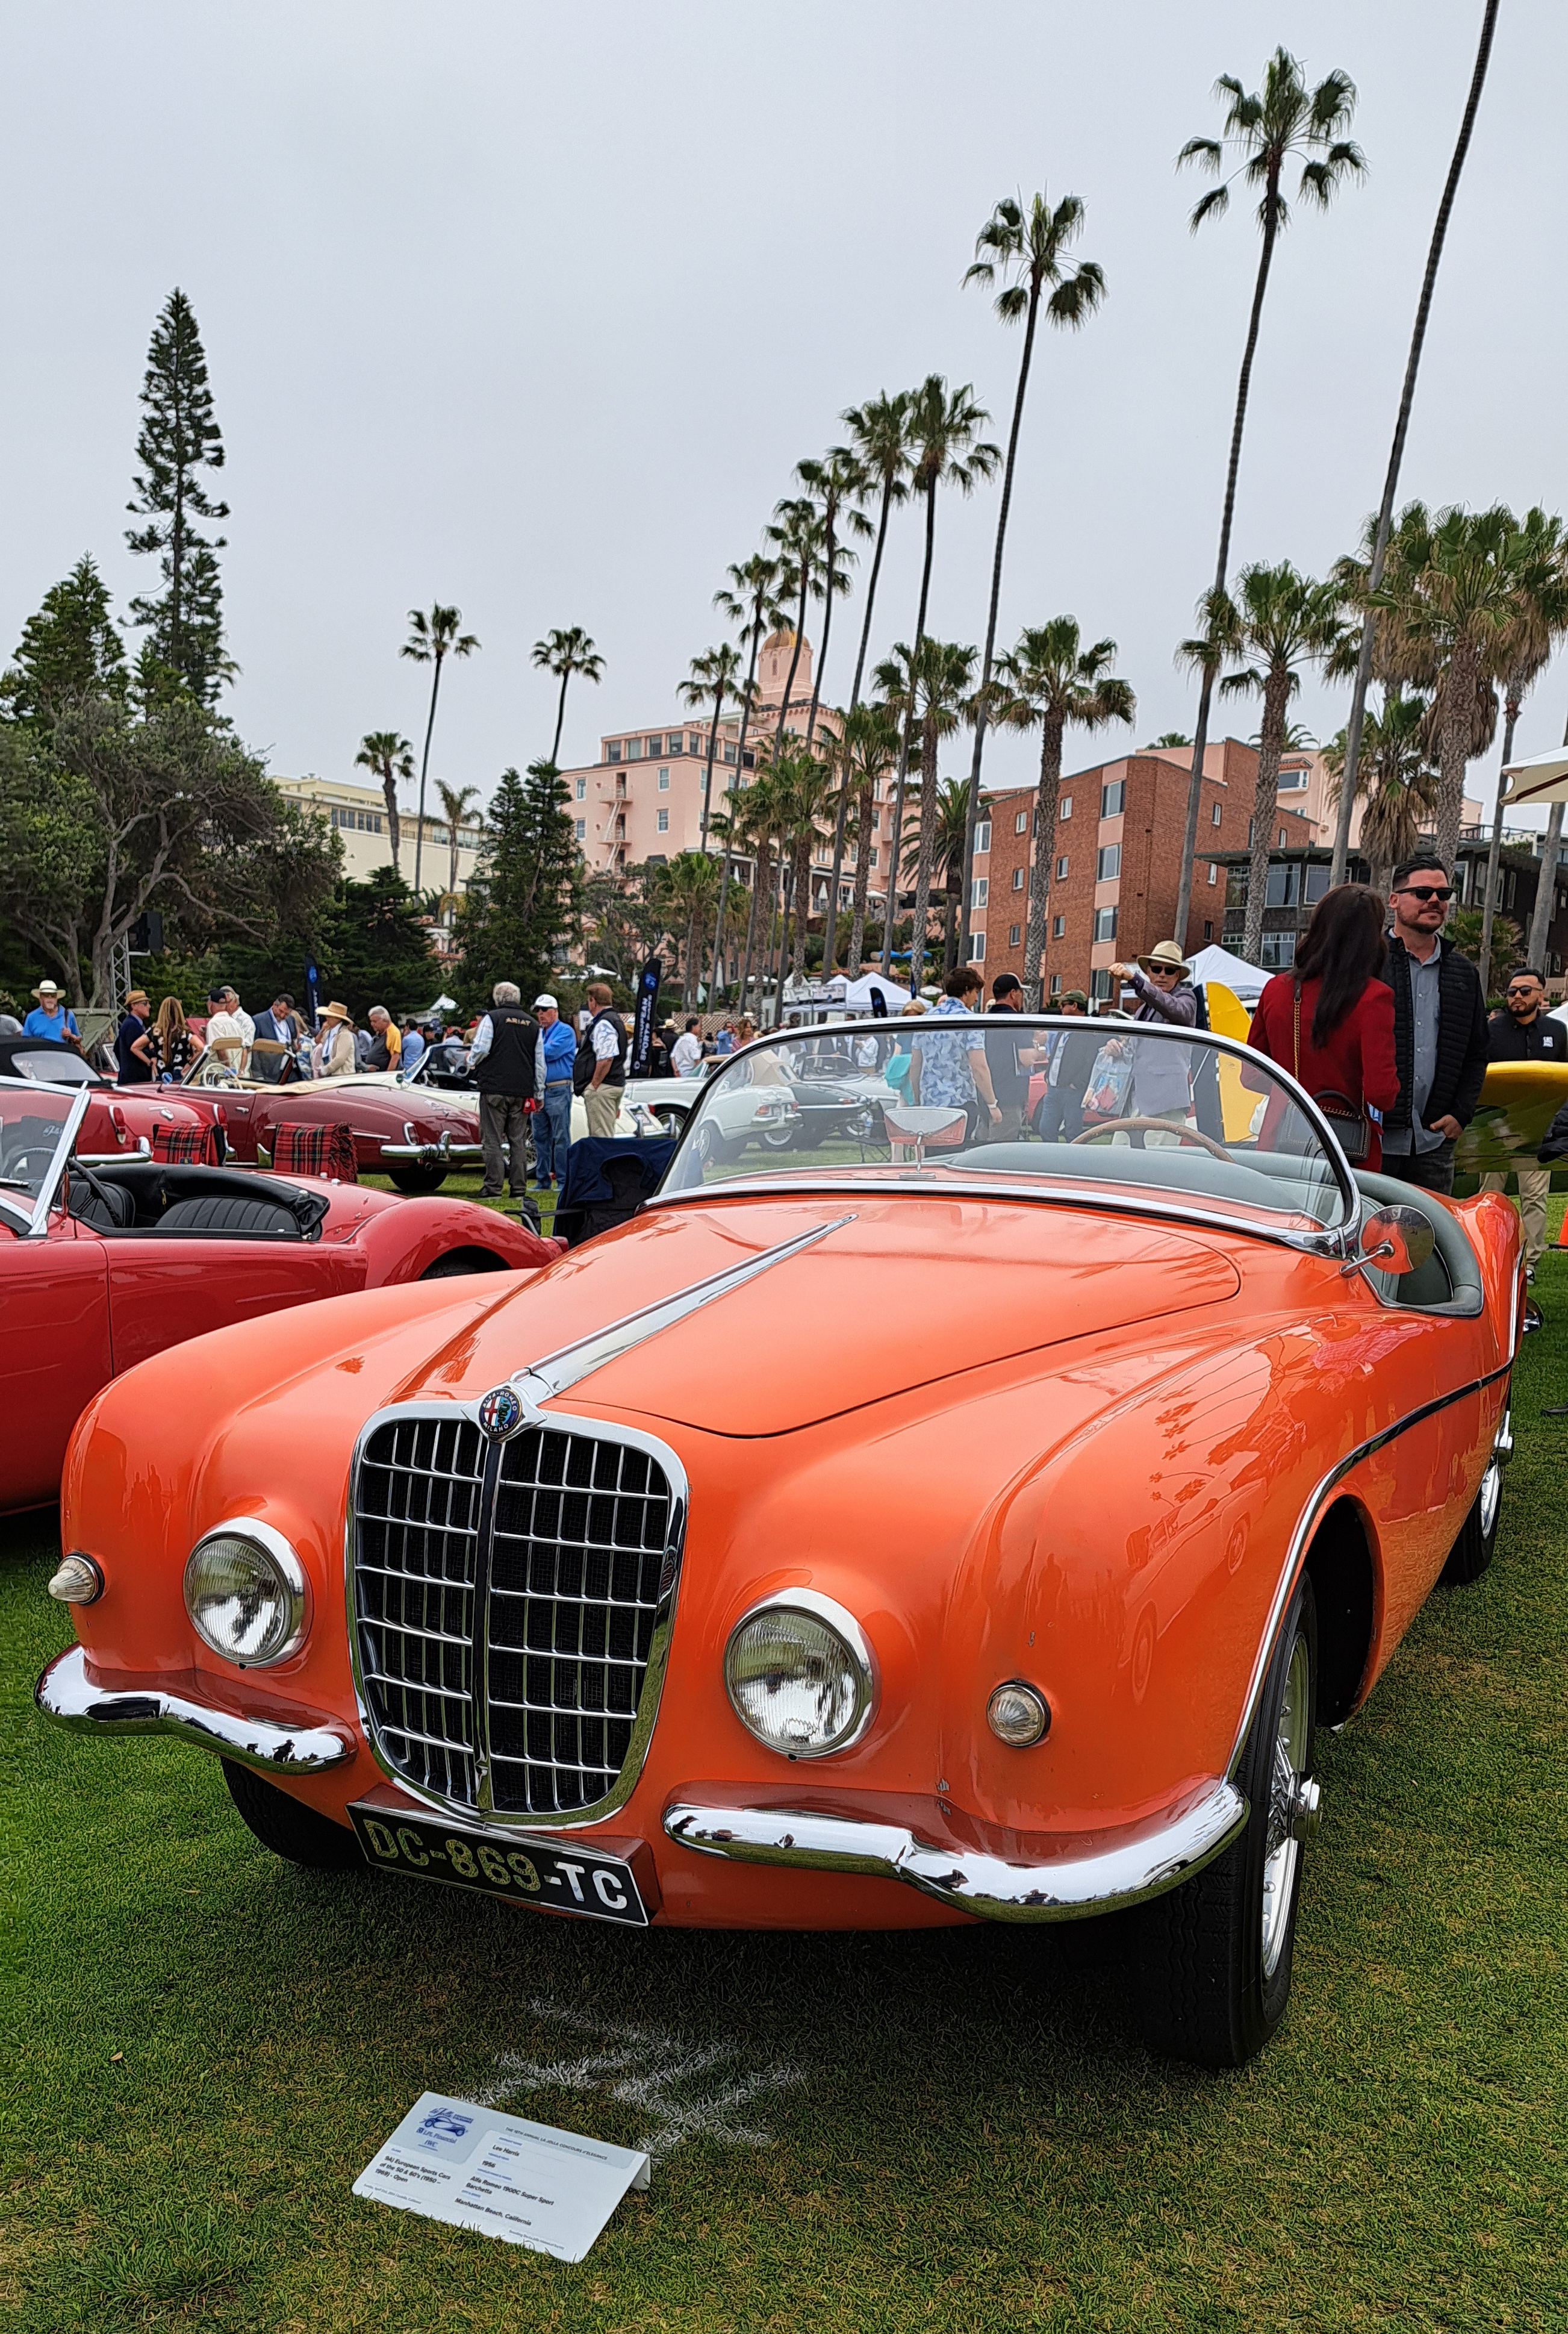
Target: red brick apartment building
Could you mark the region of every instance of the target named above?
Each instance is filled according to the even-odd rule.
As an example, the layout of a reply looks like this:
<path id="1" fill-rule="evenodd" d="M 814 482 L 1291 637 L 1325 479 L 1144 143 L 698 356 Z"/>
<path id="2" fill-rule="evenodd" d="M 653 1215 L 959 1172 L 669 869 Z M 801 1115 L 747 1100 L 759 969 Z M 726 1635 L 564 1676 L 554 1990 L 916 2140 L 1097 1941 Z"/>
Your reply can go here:
<path id="1" fill-rule="evenodd" d="M 1110 997 L 1110 965 L 1144 952 L 1173 931 L 1190 765 L 1187 749 L 1150 747 L 1062 779 L 1046 920 L 1045 995 L 1080 987 L 1093 997 Z M 990 980 L 1004 969 L 1025 976 L 1023 942 L 1027 922 L 1034 788 L 988 795 L 976 851 L 971 954 Z M 1207 747 L 1191 909 L 1185 943 L 1189 951 L 1222 939 L 1227 874 L 1217 854 L 1247 849 L 1258 757 L 1254 747 L 1227 738 Z M 1303 849 L 1313 840 L 1311 820 L 1281 805 L 1275 819 L 1270 848 Z"/>

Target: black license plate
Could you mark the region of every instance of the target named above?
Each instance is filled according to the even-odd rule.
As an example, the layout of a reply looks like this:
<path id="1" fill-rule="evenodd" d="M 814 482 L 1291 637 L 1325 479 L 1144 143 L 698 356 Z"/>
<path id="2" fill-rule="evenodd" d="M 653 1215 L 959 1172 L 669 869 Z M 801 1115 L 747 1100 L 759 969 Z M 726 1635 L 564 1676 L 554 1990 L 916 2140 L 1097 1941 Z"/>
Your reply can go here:
<path id="1" fill-rule="evenodd" d="M 379 1868 L 585 1916 L 645 1926 L 649 1917 L 629 1863 L 600 1851 L 546 1844 L 538 1838 L 467 1829 L 432 1818 L 377 1805 L 351 1804 L 348 1810 L 367 1861 Z"/>

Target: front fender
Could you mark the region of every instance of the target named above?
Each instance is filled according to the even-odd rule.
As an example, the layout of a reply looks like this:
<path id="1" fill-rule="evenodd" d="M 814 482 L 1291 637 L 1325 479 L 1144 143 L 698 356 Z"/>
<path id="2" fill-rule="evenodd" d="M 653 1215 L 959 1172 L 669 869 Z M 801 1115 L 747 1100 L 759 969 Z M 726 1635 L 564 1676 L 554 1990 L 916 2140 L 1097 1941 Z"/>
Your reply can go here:
<path id="1" fill-rule="evenodd" d="M 442 1257 L 458 1249 L 477 1249 L 496 1259 L 501 1268 L 510 1271 L 539 1271 L 565 1251 L 565 1242 L 535 1235 L 526 1225 L 471 1203 L 433 1197 L 409 1199 L 378 1214 L 364 1225 L 356 1239 L 366 1266 L 365 1288 L 375 1288 L 419 1279 Z"/>

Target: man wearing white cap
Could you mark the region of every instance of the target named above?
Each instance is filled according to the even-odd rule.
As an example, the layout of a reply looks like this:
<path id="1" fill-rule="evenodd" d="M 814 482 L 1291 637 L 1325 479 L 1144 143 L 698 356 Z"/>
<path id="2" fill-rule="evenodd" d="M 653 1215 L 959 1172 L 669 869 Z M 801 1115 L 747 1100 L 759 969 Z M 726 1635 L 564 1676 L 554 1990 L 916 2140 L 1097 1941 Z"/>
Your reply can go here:
<path id="1" fill-rule="evenodd" d="M 543 1087 L 534 1131 L 537 1189 L 549 1189 L 553 1182 L 563 1185 L 571 1135 L 571 1114 L 572 1096 L 572 1066 L 576 1047 L 572 1030 L 560 1017 L 557 998 L 547 991 L 535 998 L 534 1010 L 540 1026 Z"/>
<path id="2" fill-rule="evenodd" d="M 79 1034 L 73 1016 L 63 1002 L 63 993 L 53 981 L 45 979 L 31 991 L 37 1003 L 25 1018 L 23 1027 L 25 1035 L 60 1043 L 76 1039 Z"/>

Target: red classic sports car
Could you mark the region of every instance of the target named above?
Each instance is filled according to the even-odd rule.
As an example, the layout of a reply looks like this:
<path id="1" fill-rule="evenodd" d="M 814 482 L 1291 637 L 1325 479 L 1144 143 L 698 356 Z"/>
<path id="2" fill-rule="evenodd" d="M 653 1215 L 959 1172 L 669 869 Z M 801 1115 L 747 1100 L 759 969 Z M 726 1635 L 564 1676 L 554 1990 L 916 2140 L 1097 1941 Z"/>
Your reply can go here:
<path id="1" fill-rule="evenodd" d="M 242 1164 L 270 1164 L 279 1124 L 348 1124 L 353 1133 L 359 1172 L 386 1172 L 404 1194 L 428 1194 L 439 1189 L 450 1169 L 481 1157 L 476 1099 L 448 1095 L 421 1085 L 404 1085 L 391 1076 L 358 1076 L 272 1085 L 238 1077 L 210 1056 L 196 1066 L 193 1084 L 120 1085 L 103 1079 L 74 1049 L 47 1040 L 0 1037 L 0 1076 L 88 1090 L 90 1100 L 80 1147 L 90 1154 L 133 1154 L 152 1145 L 159 1127 L 216 1126 L 225 1155 Z"/>
<path id="2" fill-rule="evenodd" d="M 84 1162 L 78 1149 L 94 1090 L 0 1078 L 0 1510 L 53 1500 L 70 1431 L 86 1402 L 108 1381 L 149 1355 L 214 1327 L 344 1293 L 470 1273 L 533 1271 L 554 1259 L 562 1247 L 490 1210 L 453 1200 L 407 1201 L 311 1178 L 274 1180 L 251 1171 L 167 1165 L 147 1159 Z"/>
<path id="3" fill-rule="evenodd" d="M 565 1914 L 681 1926 L 875 1927 L 1124 1915 L 1146 2033 L 1160 2049 L 1227 2066 L 1262 2047 L 1285 2013 L 1303 1859 L 1318 1817 L 1313 1731 L 1359 1709 L 1438 1579 L 1472 1580 L 1492 1558 L 1524 1288 L 1516 1216 L 1497 1194 L 1456 1204 L 1351 1167 L 1313 1101 L 1231 1038 L 1117 1024 L 1128 1070 L 1125 1112 L 1073 1143 L 990 1139 L 968 1062 L 996 1025 L 961 1018 L 916 1026 L 909 1098 L 884 1103 L 885 1151 L 825 1119 L 813 1145 L 774 1155 L 704 1141 L 705 1123 L 749 1076 L 803 1078 L 822 1032 L 762 1040 L 706 1083 L 658 1194 L 637 1217 L 522 1282 L 378 1291 L 229 1330 L 159 1357 L 96 1397 L 66 1460 L 58 1597 L 73 1605 L 80 1641 L 40 1681 L 42 1708 L 83 1731 L 165 1730 L 219 1754 L 239 1813 L 269 1847 L 318 1869 L 362 1864 Z M 1223 1140 L 1196 1123 L 1215 1056 L 1250 1099 Z M 1073 1026 L 1019 1017 L 1008 1037 Z"/>

